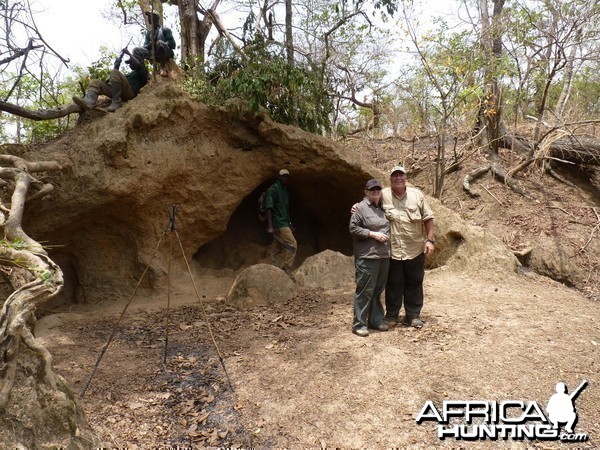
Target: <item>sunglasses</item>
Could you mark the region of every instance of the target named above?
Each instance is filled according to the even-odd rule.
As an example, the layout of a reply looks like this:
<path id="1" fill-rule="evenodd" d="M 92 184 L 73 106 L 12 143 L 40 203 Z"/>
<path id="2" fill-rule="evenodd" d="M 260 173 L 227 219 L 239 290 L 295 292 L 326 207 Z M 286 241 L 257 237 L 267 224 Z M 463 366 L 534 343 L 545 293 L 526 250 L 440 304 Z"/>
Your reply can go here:
<path id="1" fill-rule="evenodd" d="M 380 191 L 383 189 L 380 187 L 374 187 L 367 190 L 371 191 Z"/>

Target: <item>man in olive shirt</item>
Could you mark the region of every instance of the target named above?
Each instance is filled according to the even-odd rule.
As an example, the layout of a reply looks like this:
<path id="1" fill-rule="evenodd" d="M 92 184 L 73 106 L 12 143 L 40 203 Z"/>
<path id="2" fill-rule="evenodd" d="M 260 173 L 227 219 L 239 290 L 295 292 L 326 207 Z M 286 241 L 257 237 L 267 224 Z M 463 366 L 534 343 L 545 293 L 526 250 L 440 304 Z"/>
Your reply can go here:
<path id="1" fill-rule="evenodd" d="M 267 233 L 273 236 L 274 240 L 271 248 L 273 263 L 275 264 L 277 260 L 281 260 L 281 268 L 293 279 L 291 271 L 295 257 L 297 248 L 297 243 L 294 236 L 289 211 L 289 193 L 286 186 L 290 175 L 288 169 L 283 169 L 279 171 L 278 179 L 272 186 L 267 189 L 266 193 L 264 206 L 266 210 Z"/>
<path id="2" fill-rule="evenodd" d="M 161 67 L 161 76 L 168 76 L 166 64 L 169 60 L 174 58 L 174 50 L 177 46 L 171 29 L 160 25 L 160 15 L 154 12 L 147 11 L 145 14 L 148 18 L 151 29 L 146 32 L 144 46 L 134 48 L 133 53 L 137 59 L 141 61 L 148 60 L 155 60 Z"/>
<path id="3" fill-rule="evenodd" d="M 385 295 L 386 305 L 386 320 L 389 325 L 393 326 L 397 324 L 400 310 L 404 302 L 405 312 L 404 324 L 419 328 L 423 327 L 423 321 L 419 318 L 423 305 L 423 285 L 425 256 L 435 249 L 433 213 L 421 191 L 413 187 L 407 186 L 406 170 L 400 166 L 395 166 L 390 173 L 391 188 L 383 188 L 383 208 L 391 226 L 391 256 Z"/>
<path id="4" fill-rule="evenodd" d="M 122 106 L 123 102 L 130 100 L 137 96 L 141 88 L 147 84 L 149 74 L 144 63 L 131 54 L 126 47 L 115 61 L 114 67 L 111 71 L 107 82 L 95 79 L 91 81 L 84 97 L 73 97 L 73 102 L 79 106 L 84 110 L 93 108 L 96 104 L 100 94 L 110 97 L 113 100 L 107 110 L 113 112 Z M 128 55 L 129 59 L 126 62 L 132 70 L 126 75 L 120 72 L 119 69 L 123 55 Z"/>

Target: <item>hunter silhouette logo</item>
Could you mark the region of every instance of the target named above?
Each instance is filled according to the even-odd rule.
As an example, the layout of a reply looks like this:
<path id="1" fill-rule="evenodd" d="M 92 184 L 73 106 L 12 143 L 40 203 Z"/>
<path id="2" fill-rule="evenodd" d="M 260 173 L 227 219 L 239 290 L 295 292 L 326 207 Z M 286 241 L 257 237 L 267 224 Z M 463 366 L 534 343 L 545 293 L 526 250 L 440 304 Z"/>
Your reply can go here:
<path id="1" fill-rule="evenodd" d="M 569 395 L 565 382 L 559 382 L 556 386 L 556 393 L 551 396 L 546 407 L 547 416 L 536 401 L 507 400 L 500 402 L 494 401 L 468 400 L 444 401 L 440 409 L 436 408 L 432 401 L 426 401 L 415 422 L 420 425 L 423 421 L 437 421 L 437 436 L 442 440 L 449 438 L 460 440 L 526 440 L 558 440 L 566 442 L 584 442 L 588 440 L 587 433 L 575 433 L 574 429 L 578 418 L 574 402 L 589 383 L 585 380 Z M 564 424 L 564 432 L 560 432 L 561 424 Z"/>
<path id="2" fill-rule="evenodd" d="M 567 392 L 567 387 L 565 383 L 561 382 L 557 383 L 556 388 L 556 392 L 549 400 L 546 410 L 548 413 L 548 418 L 552 423 L 554 429 L 559 429 L 559 423 L 566 423 L 565 430 L 568 434 L 573 434 L 573 429 L 577 421 L 577 415 L 574 403 L 575 400 L 581 392 L 587 385 L 587 380 L 584 380 L 574 392 L 570 396 Z"/>

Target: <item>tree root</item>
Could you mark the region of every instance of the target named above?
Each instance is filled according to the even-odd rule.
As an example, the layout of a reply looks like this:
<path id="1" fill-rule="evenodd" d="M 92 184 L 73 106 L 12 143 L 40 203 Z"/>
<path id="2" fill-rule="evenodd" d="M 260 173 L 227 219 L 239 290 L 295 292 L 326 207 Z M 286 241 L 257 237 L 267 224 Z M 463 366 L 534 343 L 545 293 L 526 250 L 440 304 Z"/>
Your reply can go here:
<path id="1" fill-rule="evenodd" d="M 46 381 L 53 389 L 57 389 L 56 377 L 52 369 L 52 357 L 49 351 L 41 344 L 36 340 L 29 328 L 25 327 L 22 330 L 22 337 L 23 341 L 28 348 L 39 355 L 43 362 Z"/>
<path id="2" fill-rule="evenodd" d="M 475 169 L 467 174 L 463 180 L 463 189 L 469 193 L 473 197 L 479 197 L 480 194 L 472 190 L 471 183 L 489 170 L 491 170 L 494 176 L 502 181 L 515 192 L 527 198 L 531 199 L 532 197 L 524 191 L 499 162 L 492 162 L 491 164 Z"/>
<path id="3" fill-rule="evenodd" d="M 495 177 L 502 181 L 515 192 L 527 198 L 531 198 L 518 184 L 507 172 L 505 168 L 498 162 L 494 162 L 491 166 L 491 170 Z"/>
<path id="4" fill-rule="evenodd" d="M 469 193 L 473 197 L 479 197 L 480 195 L 479 193 L 472 191 L 471 187 L 471 183 L 475 180 L 480 177 L 488 171 L 489 171 L 491 167 L 490 165 L 487 165 L 476 169 L 468 173 L 463 180 L 463 189 Z"/>
<path id="5" fill-rule="evenodd" d="M 554 178 L 570 187 L 577 189 L 578 189 L 576 185 L 558 174 L 552 168 L 548 166 L 547 168 L 546 166 L 546 172 L 552 176 Z"/>
<path id="6" fill-rule="evenodd" d="M 4 211 L 0 216 L 0 224 L 4 237 L 0 242 L 0 258 L 3 270 L 15 290 L 5 301 L 0 312 L 0 412 L 7 407 L 16 378 L 20 345 L 24 344 L 40 357 L 43 362 L 46 380 L 52 388 L 56 389 L 56 378 L 52 371 L 50 354 L 34 337 L 29 328 L 34 311 L 42 303 L 53 297 L 61 290 L 64 281 L 62 271 L 48 256 L 43 246 L 26 234 L 21 227 L 26 201 L 43 196 L 52 190 L 51 185 L 39 182 L 30 173 L 60 170 L 60 165 L 53 161 L 43 162 L 29 162 L 12 155 L 0 155 L 0 178 L 6 182 L 5 189 L 13 188 L 10 202 L 0 196 L 0 210 Z M 37 191 L 27 198 L 31 186 Z"/>

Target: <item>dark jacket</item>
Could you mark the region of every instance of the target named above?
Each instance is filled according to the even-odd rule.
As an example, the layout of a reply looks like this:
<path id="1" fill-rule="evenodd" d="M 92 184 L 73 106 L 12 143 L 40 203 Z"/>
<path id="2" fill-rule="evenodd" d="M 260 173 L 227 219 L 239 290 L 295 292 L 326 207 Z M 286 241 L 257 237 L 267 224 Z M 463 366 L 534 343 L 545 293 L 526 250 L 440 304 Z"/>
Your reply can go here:
<path id="1" fill-rule="evenodd" d="M 279 180 L 267 189 L 265 199 L 264 207 L 271 210 L 272 224 L 274 228 L 279 228 L 290 227 L 291 221 L 289 211 L 289 193 L 287 187 Z"/>

